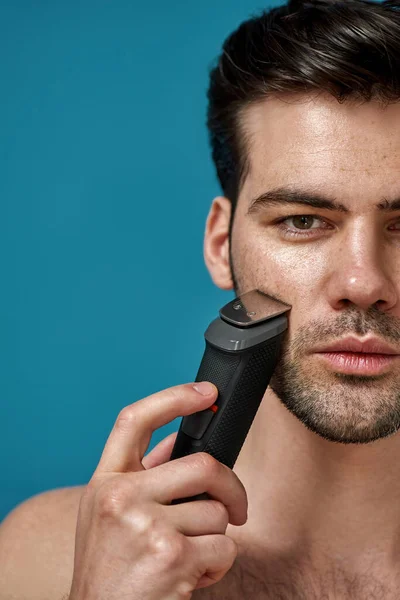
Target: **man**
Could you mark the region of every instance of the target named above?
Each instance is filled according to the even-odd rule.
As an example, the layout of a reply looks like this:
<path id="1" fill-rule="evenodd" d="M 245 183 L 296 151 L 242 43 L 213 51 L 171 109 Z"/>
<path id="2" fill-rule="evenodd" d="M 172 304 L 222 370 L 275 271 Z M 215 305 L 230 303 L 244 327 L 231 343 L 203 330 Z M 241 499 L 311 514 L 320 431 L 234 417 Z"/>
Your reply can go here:
<path id="1" fill-rule="evenodd" d="M 214 395 L 198 400 L 187 386 L 141 400 L 123 413 L 110 436 L 94 477 L 88 487 L 54 491 L 29 500 L 10 514 L 0 530 L 1 598 L 59 600 L 71 591 L 71 600 L 128 598 L 277 599 L 398 599 L 400 595 L 400 181 L 400 3 L 377 4 L 352 0 L 345 2 L 291 3 L 246 21 L 227 40 L 217 66 L 211 73 L 208 120 L 213 156 L 224 195 L 213 200 L 207 221 L 204 248 L 205 261 L 216 286 L 239 293 L 258 288 L 292 305 L 283 355 L 232 473 L 196 456 L 167 463 L 174 437 L 167 439 L 141 461 L 149 441 L 150 429 L 172 420 L 172 413 L 189 414 L 212 404 Z M 183 486 L 189 495 L 200 492 L 201 481 L 216 501 L 169 506 L 166 499 Z M 195 516 L 207 507 L 222 507 L 218 518 L 210 513 L 203 520 L 215 518 L 215 529 L 201 532 Z M 151 498 L 166 496 L 145 513 L 140 481 L 150 489 L 151 472 L 158 474 Z M 185 580 L 186 562 L 181 548 L 195 548 L 202 549 L 190 557 L 192 572 Z M 171 534 L 172 510 L 184 507 L 174 528 L 187 536 Z M 169 571 L 182 574 L 181 580 L 167 580 L 165 556 L 171 556 Z M 185 476 L 166 491 L 167 472 L 172 480 L 178 471 Z M 213 573 L 209 536 L 213 533 L 215 564 Z M 160 534 L 169 514 L 168 535 Z M 157 540 L 146 545 L 155 531 Z M 76 522 L 77 544 L 73 563 Z"/>

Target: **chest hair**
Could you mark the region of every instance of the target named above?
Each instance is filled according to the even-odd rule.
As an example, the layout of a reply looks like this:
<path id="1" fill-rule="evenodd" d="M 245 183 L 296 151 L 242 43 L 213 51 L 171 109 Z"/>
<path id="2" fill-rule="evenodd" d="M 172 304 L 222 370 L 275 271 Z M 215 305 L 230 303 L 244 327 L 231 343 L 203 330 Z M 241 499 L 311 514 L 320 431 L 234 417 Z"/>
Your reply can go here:
<path id="1" fill-rule="evenodd" d="M 300 566 L 294 563 L 284 565 L 280 560 L 278 565 L 273 563 L 267 567 L 261 565 L 247 557 L 242 557 L 237 559 L 229 572 L 217 583 L 209 587 L 198 590 L 192 595 L 192 600 L 400 600 L 400 584 L 398 580 L 391 580 L 382 576 L 378 577 L 369 569 L 364 573 L 355 575 L 347 573 L 342 567 L 332 567 L 323 573 L 319 573 L 310 566 Z"/>

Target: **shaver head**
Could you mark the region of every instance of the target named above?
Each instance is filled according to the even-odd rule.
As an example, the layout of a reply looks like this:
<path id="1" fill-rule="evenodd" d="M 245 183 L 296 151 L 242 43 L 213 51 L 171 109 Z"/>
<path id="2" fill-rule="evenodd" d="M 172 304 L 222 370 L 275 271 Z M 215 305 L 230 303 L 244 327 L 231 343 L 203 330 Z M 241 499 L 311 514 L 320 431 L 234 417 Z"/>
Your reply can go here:
<path id="1" fill-rule="evenodd" d="M 266 341 L 283 333 L 288 328 L 288 320 L 285 313 L 291 310 L 291 306 L 275 299 L 259 290 L 253 290 L 237 297 L 222 308 L 219 312 L 219 317 L 212 321 L 205 333 L 205 338 L 207 342 L 216 348 L 230 352 L 243 351 Z"/>
<path id="2" fill-rule="evenodd" d="M 238 327 L 251 327 L 263 321 L 265 321 L 289 311 L 291 306 L 276 299 L 259 290 L 255 289 L 238 296 L 225 305 L 219 312 L 220 317 L 225 321 Z"/>

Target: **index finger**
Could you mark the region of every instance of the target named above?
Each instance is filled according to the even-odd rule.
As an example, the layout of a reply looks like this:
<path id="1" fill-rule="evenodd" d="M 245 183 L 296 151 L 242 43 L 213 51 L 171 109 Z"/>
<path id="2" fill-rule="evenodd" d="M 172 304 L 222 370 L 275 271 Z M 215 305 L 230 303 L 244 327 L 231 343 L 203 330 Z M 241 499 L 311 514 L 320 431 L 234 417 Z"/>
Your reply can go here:
<path id="1" fill-rule="evenodd" d="M 185 416 L 209 407 L 214 401 L 218 392 L 217 388 L 212 384 L 212 393 L 205 395 L 201 394 L 194 389 L 192 384 L 188 383 L 168 388 L 137 401 L 123 409 L 119 414 L 112 430 L 108 438 L 100 459 L 93 476 L 103 473 L 137 471 L 144 471 L 142 460 L 150 442 L 152 432 L 180 416 Z"/>

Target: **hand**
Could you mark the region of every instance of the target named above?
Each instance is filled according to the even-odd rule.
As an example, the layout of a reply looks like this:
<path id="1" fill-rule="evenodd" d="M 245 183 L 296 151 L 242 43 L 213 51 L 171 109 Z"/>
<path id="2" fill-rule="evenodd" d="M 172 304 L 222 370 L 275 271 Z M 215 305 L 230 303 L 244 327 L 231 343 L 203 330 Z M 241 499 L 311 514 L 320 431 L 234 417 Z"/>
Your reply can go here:
<path id="1" fill-rule="evenodd" d="M 247 499 L 244 487 L 233 471 L 206 453 L 196 453 L 169 462 L 176 433 L 165 438 L 144 458 L 152 432 L 180 416 L 188 415 L 211 406 L 217 397 L 217 388 L 211 384 L 211 394 L 202 395 L 193 388 L 193 384 L 184 384 L 161 391 L 124 408 L 120 413 L 108 438 L 98 465 L 81 498 L 77 522 L 73 579 L 69 600 L 189 600 L 195 589 L 207 587 L 221 580 L 233 564 L 237 555 L 237 544 L 225 534 L 228 523 L 239 526 L 247 521 Z M 172 500 L 196 495 L 206 491 L 214 499 L 194 501 L 171 505 Z"/>

